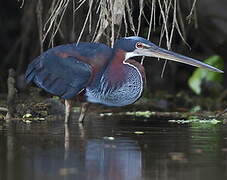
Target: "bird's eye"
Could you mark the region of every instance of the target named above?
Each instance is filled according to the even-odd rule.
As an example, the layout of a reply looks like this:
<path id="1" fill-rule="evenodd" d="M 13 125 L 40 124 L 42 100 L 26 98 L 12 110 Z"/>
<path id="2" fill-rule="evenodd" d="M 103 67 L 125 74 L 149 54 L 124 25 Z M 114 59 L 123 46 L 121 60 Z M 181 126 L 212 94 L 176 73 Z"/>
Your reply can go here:
<path id="1" fill-rule="evenodd" d="M 136 42 L 136 48 L 140 49 L 144 48 L 144 45 L 142 43 L 138 42 L 137 44 Z"/>

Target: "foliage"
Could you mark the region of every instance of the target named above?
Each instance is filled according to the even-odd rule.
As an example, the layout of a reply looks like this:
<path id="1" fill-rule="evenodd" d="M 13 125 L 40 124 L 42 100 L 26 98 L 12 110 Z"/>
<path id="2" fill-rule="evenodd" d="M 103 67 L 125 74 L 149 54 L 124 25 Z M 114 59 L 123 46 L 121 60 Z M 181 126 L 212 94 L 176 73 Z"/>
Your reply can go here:
<path id="1" fill-rule="evenodd" d="M 186 4 L 176 0 L 138 0 L 134 1 L 128 0 L 40 0 L 16 0 L 5 3 L 1 7 L 1 21 L 3 35 L 1 37 L 1 57 L 0 67 L 1 71 L 0 76 L 1 91 L 6 91 L 6 86 L 5 79 L 7 76 L 7 69 L 10 67 L 16 70 L 17 75 L 22 75 L 30 61 L 47 49 L 56 45 L 82 41 L 97 42 L 103 42 L 111 46 L 117 38 L 124 36 L 137 35 L 150 39 L 152 35 L 152 41 L 160 39 L 159 43 L 164 42 L 169 49 L 175 36 L 173 35 L 178 33 L 178 37 L 184 38 L 186 21 L 195 20 L 195 8 L 196 0 L 191 1 Z M 187 14 L 189 18 L 187 20 L 184 18 Z M 23 81 L 20 85 L 24 87 Z"/>
<path id="2" fill-rule="evenodd" d="M 188 84 L 191 89 L 197 94 L 201 94 L 201 87 L 202 81 L 209 81 L 221 83 L 223 80 L 223 74 L 217 73 L 218 72 L 209 71 L 205 69 L 203 69 L 199 68 L 195 70 L 189 80 L 188 79 Z M 224 65 L 224 61 L 223 60 L 220 56 L 216 55 L 214 55 L 205 60 L 204 62 L 212 66 L 216 67 L 220 69 L 223 69 Z"/>

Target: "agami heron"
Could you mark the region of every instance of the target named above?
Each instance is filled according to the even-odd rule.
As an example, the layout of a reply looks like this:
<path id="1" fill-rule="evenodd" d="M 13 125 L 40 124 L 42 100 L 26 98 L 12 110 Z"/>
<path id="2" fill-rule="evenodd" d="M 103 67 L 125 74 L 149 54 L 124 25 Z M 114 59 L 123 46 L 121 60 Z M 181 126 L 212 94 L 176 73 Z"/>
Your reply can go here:
<path id="1" fill-rule="evenodd" d="M 145 71 L 143 66 L 132 58 L 136 56 L 144 56 L 160 58 L 187 64 L 217 72 L 223 72 L 223 71 L 194 59 L 175 53 L 159 47 L 153 43 L 141 37 L 134 36 L 132 37 L 125 37 L 116 41 L 113 48 L 111 48 L 101 43 L 91 43 L 85 42 L 69 44 L 57 46 L 46 51 L 30 63 L 26 72 L 26 78 L 27 82 L 33 81 L 37 86 L 54 95 L 59 96 L 65 100 L 65 123 L 69 123 L 70 114 L 72 106 L 72 102 L 77 99 L 81 102 L 81 110 L 79 118 L 79 122 L 83 122 L 88 103 L 97 103 L 109 106 L 123 106 L 131 104 L 138 100 L 142 95 L 145 79 Z"/>

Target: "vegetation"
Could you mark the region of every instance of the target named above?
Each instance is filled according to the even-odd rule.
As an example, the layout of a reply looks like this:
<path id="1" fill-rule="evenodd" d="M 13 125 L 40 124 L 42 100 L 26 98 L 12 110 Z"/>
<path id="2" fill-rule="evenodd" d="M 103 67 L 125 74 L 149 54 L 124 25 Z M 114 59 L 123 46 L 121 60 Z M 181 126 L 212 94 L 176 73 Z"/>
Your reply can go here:
<path id="1" fill-rule="evenodd" d="M 20 93 L 31 91 L 24 82 L 24 73 L 29 62 L 45 50 L 51 47 L 59 44 L 82 41 L 99 42 L 103 42 L 112 47 L 115 40 L 122 36 L 138 35 L 149 39 L 163 47 L 175 50 L 183 54 L 195 57 L 197 53 L 203 57 L 209 55 L 213 55 L 205 50 L 203 40 L 197 41 L 200 34 L 195 32 L 200 32 L 201 28 L 204 24 L 199 24 L 203 18 L 198 12 L 196 0 L 187 1 L 187 3 L 183 3 L 178 0 L 139 0 L 135 1 L 125 0 L 53 0 L 49 1 L 41 0 L 19 0 L 17 1 L 8 3 L 8 7 L 12 7 L 11 16 L 12 22 L 2 19 L 2 27 L 6 27 L 0 30 L 8 33 L 7 38 L 2 38 L 2 52 L 0 52 L 2 59 L 0 63 L 0 92 L 5 93 L 7 89 L 6 79 L 8 75 L 8 69 L 13 68 L 16 70 L 16 86 Z M 216 74 L 201 70 L 196 70 L 189 81 L 190 86 L 194 92 L 203 96 L 191 98 L 192 92 L 189 90 L 187 82 L 193 71 L 192 67 L 171 63 L 165 68 L 167 62 L 163 63 L 154 61 L 146 61 L 142 58 L 140 62 L 144 64 L 146 70 L 147 82 L 146 92 L 144 97 L 147 103 L 151 98 L 153 103 L 151 106 L 156 110 L 166 111 L 171 110 L 176 110 L 176 107 L 188 110 L 198 106 L 200 110 L 213 110 L 225 108 L 226 93 L 220 93 L 223 89 L 223 83 L 210 87 L 203 83 L 204 79 L 222 82 L 223 77 Z M 220 63 L 219 67 L 224 66 L 222 60 L 224 51 L 216 51 L 221 56 L 215 56 L 208 59 L 204 62 L 214 61 Z M 3 93 L 1 104 L 4 110 L 6 96 Z M 18 116 L 22 117 L 31 112 L 23 112 Z M 144 103 L 143 98 L 139 103 Z M 39 92 L 37 98 L 40 100 Z M 33 117 L 37 115 L 32 114 Z M 3 6 L 0 7 L 7 9 Z"/>

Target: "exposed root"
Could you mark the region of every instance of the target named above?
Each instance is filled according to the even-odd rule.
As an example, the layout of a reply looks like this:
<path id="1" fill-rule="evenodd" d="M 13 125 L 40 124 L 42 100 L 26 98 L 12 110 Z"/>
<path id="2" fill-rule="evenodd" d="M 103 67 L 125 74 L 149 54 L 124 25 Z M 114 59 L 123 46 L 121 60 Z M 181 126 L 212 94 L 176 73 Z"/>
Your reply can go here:
<path id="1" fill-rule="evenodd" d="M 15 84 L 16 80 L 15 82 L 15 71 L 13 69 L 9 69 L 9 75 L 7 83 L 8 87 L 8 94 L 7 99 L 8 111 L 6 116 L 6 120 L 8 120 L 14 117 L 15 109 L 15 97 L 16 93 Z"/>
<path id="2" fill-rule="evenodd" d="M 103 37 L 107 37 L 107 42 L 109 39 L 111 47 L 117 37 L 118 39 L 119 33 L 121 28 L 124 27 L 126 37 L 131 31 L 136 35 L 140 35 L 141 29 L 141 25 L 143 18 L 148 22 L 149 28 L 147 38 L 149 39 L 151 32 L 151 28 L 155 29 L 156 24 L 156 9 L 159 8 L 161 12 L 159 19 L 162 24 L 162 30 L 160 36 L 160 43 L 161 43 L 164 35 L 167 43 L 167 48 L 170 49 L 175 29 L 183 40 L 185 42 L 183 34 L 184 34 L 183 30 L 182 17 L 178 7 L 181 4 L 176 0 L 151 0 L 149 1 L 139 0 L 139 14 L 137 19 L 133 19 L 132 11 L 134 9 L 132 1 L 128 0 L 98 0 L 94 2 L 93 0 L 79 0 L 76 4 L 73 0 L 73 14 L 72 18 L 76 21 L 77 16 L 74 15 L 82 8 L 88 5 L 88 11 L 84 21 L 83 25 L 79 31 L 80 32 L 77 38 L 77 42 L 80 41 L 86 29 L 88 28 L 88 33 L 92 33 L 91 40 L 97 42 Z M 53 40 L 57 33 L 60 29 L 60 25 L 66 12 L 69 8 L 70 0 L 52 0 L 49 16 L 43 27 L 44 32 L 42 41 L 44 42 L 47 38 L 48 34 L 50 34 L 50 40 L 53 44 Z M 144 5 L 151 8 L 150 21 L 145 17 L 144 12 Z M 196 4 L 196 0 L 193 0 L 192 5 L 188 18 L 192 17 Z M 91 27 L 95 27 L 93 31 Z M 95 16 L 93 15 L 95 12 Z"/>

